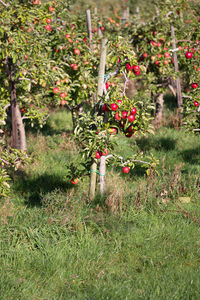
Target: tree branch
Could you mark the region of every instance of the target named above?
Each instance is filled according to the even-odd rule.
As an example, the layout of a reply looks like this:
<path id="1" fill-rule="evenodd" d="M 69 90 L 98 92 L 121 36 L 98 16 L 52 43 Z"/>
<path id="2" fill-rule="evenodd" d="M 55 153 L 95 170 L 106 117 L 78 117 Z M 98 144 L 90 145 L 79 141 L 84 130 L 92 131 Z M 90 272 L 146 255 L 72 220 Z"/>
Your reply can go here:
<path id="1" fill-rule="evenodd" d="M 0 1 L 0 5 L 1 3 L 4 7 L 8 7 L 9 5 L 5 3 L 1 0 Z"/>
<path id="2" fill-rule="evenodd" d="M 0 158 L 0 162 L 1 161 L 7 165 L 9 165 L 11 164 L 2 158 Z"/>

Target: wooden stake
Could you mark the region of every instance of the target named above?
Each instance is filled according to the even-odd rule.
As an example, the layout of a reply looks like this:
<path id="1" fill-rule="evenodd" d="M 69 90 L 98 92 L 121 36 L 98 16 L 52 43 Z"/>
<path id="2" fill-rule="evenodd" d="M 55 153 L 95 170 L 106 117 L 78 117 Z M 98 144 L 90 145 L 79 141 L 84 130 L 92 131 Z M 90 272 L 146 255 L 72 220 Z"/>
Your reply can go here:
<path id="1" fill-rule="evenodd" d="M 87 28 L 89 40 L 90 49 L 93 51 L 92 38 L 92 29 L 91 18 L 91 14 L 89 9 L 87 10 L 86 10 L 87 26 Z"/>
<path id="2" fill-rule="evenodd" d="M 107 39 L 102 39 L 101 46 L 100 64 L 99 69 L 98 78 L 97 97 L 97 101 L 99 100 L 99 96 L 100 97 L 103 95 L 104 85 L 105 65 L 106 61 L 106 56 L 107 46 L 106 48 Z M 96 185 L 96 178 L 97 164 L 95 160 L 94 160 L 91 166 L 90 181 L 89 193 L 89 197 L 90 201 L 94 199 L 95 195 Z"/>
<path id="3" fill-rule="evenodd" d="M 91 166 L 90 175 L 90 180 L 89 195 L 89 199 L 90 201 L 94 199 L 95 195 L 96 185 L 96 178 L 97 164 L 95 160 L 94 161 Z"/>
<path id="4" fill-rule="evenodd" d="M 101 46 L 100 63 L 98 76 L 98 80 L 97 95 L 97 101 L 99 100 L 99 96 L 100 97 L 103 95 L 104 85 L 105 66 L 106 60 L 106 54 L 107 48 L 106 43 L 107 45 L 107 39 L 103 38 L 101 42 Z"/>
<path id="5" fill-rule="evenodd" d="M 106 183 L 105 179 L 106 171 L 106 156 L 101 156 L 100 161 L 100 194 L 103 195 L 105 191 L 106 187 L 105 183 Z"/>
<path id="6" fill-rule="evenodd" d="M 180 78 L 179 76 L 176 80 L 177 99 L 177 103 L 179 110 L 180 108 L 180 113 L 182 112 L 183 100 L 182 101 L 181 84 Z M 175 50 L 177 48 L 176 45 L 176 40 L 175 35 L 174 26 L 171 26 L 171 30 L 172 44 L 173 50 Z M 178 64 L 178 60 L 176 51 L 174 51 L 173 57 L 174 58 L 174 62 L 175 72 L 178 72 L 179 70 Z"/>

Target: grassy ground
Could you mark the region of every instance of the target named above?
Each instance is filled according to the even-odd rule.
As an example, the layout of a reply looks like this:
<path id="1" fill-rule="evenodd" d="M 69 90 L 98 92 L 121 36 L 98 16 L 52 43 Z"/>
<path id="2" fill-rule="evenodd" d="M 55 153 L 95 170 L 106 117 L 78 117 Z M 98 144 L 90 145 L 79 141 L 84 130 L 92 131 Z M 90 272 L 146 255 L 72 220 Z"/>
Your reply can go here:
<path id="1" fill-rule="evenodd" d="M 32 163 L 13 177 L 12 196 L 1 205 L 0 250 L 0 299 L 38 299 L 94 300 L 117 299 L 127 300 L 138 299 L 200 299 L 200 239 L 199 235 L 200 213 L 200 136 L 194 136 L 181 130 L 175 130 L 169 126 L 163 127 L 152 136 L 133 139 L 119 138 L 117 150 L 127 156 L 140 149 L 147 156 L 151 151 L 160 161 L 159 168 L 160 176 L 144 177 L 144 170 L 137 168 L 130 174 L 124 175 L 119 168 L 110 168 L 107 175 L 108 194 L 103 198 L 98 195 L 93 203 L 87 203 L 88 178 L 84 178 L 75 188 L 65 181 L 66 161 L 79 159 L 77 148 L 71 136 L 71 121 L 68 113 L 63 110 L 52 115 L 42 132 L 29 132 L 28 145 L 32 159 Z"/>

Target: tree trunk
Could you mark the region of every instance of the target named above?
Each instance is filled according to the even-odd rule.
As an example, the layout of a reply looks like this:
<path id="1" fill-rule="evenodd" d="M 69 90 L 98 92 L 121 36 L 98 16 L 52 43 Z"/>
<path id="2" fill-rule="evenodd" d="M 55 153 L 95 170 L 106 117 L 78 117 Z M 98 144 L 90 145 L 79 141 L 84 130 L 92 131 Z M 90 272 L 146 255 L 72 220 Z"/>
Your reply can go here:
<path id="1" fill-rule="evenodd" d="M 154 121 L 154 123 L 156 126 L 160 126 L 162 122 L 163 115 L 164 101 L 164 97 L 163 93 L 159 93 L 156 98 L 156 113 Z"/>
<path id="2" fill-rule="evenodd" d="M 71 110 L 72 120 L 73 132 L 73 134 L 77 125 L 78 111 L 74 109 Z"/>
<path id="3" fill-rule="evenodd" d="M 12 140 L 13 148 L 20 149 L 20 150 L 25 152 L 27 149 L 26 141 L 26 137 L 24 125 L 22 119 L 21 114 L 17 100 L 16 86 L 16 82 L 14 78 L 15 73 L 14 66 L 12 59 L 13 58 L 7 58 L 5 66 L 8 79 L 11 99 L 11 104 L 12 124 Z"/>
<path id="4" fill-rule="evenodd" d="M 13 102 L 11 106 L 12 116 L 12 133 L 13 147 L 19 149 L 24 152 L 28 151 L 27 150 L 26 138 L 25 129 L 22 119 L 20 110 L 18 104 L 14 103 Z"/>

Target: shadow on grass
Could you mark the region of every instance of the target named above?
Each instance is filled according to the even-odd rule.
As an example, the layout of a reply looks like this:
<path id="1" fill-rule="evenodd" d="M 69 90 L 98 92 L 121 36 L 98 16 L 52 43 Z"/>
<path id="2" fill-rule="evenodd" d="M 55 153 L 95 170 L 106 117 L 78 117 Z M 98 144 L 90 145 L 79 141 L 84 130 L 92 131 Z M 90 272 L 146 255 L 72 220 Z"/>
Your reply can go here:
<path id="1" fill-rule="evenodd" d="M 147 151 L 151 149 L 160 150 L 170 151 L 175 149 L 176 144 L 176 140 L 172 138 L 166 137 L 168 138 L 162 137 L 158 138 L 150 137 L 144 137 L 136 139 L 137 146 L 143 151 Z"/>
<path id="2" fill-rule="evenodd" d="M 164 97 L 164 106 L 171 111 L 175 111 L 173 110 L 177 109 L 177 101 L 175 97 L 171 94 L 166 94 Z"/>
<path id="3" fill-rule="evenodd" d="M 73 131 L 69 129 L 63 129 L 57 130 L 52 128 L 49 124 L 45 124 L 43 128 L 39 131 L 44 135 L 42 136 L 51 136 L 60 134 L 64 133 L 68 134 L 68 135 L 73 133 Z"/>
<path id="4" fill-rule="evenodd" d="M 31 207 L 36 206 L 41 206 L 42 204 L 42 199 L 46 194 L 51 192 L 57 189 L 59 189 L 64 192 L 67 190 L 72 188 L 72 186 L 69 182 L 68 184 L 65 179 L 59 176 L 55 175 L 44 174 L 33 179 L 29 178 L 27 180 L 26 175 L 27 174 L 22 174 L 16 178 L 16 175 L 15 178 L 15 185 L 14 189 L 17 193 L 19 192 L 23 195 L 25 200 L 25 204 Z"/>
<path id="5" fill-rule="evenodd" d="M 180 153 L 180 154 L 185 162 L 186 162 L 192 165 L 200 164 L 200 149 L 199 147 L 197 148 L 193 148 L 185 150 L 181 152 Z"/>
<path id="6" fill-rule="evenodd" d="M 30 133 L 36 136 L 40 133 L 44 136 L 51 136 L 58 135 L 63 133 L 67 133 L 65 134 L 69 135 L 73 133 L 73 131 L 69 129 L 58 129 L 60 130 L 55 129 L 50 125 L 49 124 L 45 124 L 42 128 L 38 128 L 38 126 L 32 127 L 28 125 L 30 124 L 26 124 L 26 130 L 27 134 Z"/>

